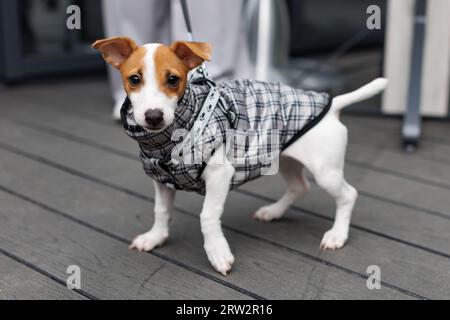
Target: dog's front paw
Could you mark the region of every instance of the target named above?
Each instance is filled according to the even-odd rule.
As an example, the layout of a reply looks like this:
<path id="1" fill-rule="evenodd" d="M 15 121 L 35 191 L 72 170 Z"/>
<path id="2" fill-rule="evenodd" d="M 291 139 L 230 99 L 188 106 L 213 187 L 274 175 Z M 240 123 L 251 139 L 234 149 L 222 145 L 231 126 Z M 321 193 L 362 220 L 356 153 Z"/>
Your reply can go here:
<path id="1" fill-rule="evenodd" d="M 144 234 L 137 236 L 129 247 L 130 250 L 135 249 L 141 252 L 145 251 L 146 252 L 152 251 L 155 248 L 163 245 L 168 237 L 168 233 L 166 232 L 152 230 Z"/>
<path id="2" fill-rule="evenodd" d="M 332 228 L 324 234 L 322 241 L 320 246 L 322 250 L 335 250 L 343 247 L 348 237 L 348 231 L 341 230 L 335 229 Z"/>
<path id="3" fill-rule="evenodd" d="M 253 214 L 253 218 L 258 221 L 265 222 L 271 222 L 271 221 L 280 219 L 283 215 L 284 214 L 284 210 L 276 203 L 270 205 L 264 206 L 259 209 Z"/>
<path id="4" fill-rule="evenodd" d="M 235 260 L 233 254 L 232 254 L 228 244 L 225 239 L 219 239 L 221 240 L 210 241 L 204 246 L 208 259 L 215 270 L 225 276 L 230 271 Z"/>

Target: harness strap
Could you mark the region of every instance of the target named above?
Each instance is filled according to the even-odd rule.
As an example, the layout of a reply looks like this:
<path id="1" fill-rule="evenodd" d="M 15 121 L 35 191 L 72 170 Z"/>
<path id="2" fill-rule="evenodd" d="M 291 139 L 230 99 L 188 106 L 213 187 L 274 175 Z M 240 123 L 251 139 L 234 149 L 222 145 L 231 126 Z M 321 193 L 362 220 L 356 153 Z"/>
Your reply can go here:
<path id="1" fill-rule="evenodd" d="M 212 82 L 208 81 L 207 83 L 210 88 L 209 93 L 204 102 L 198 116 L 193 125 L 190 131 L 183 139 L 179 144 L 175 146 L 175 153 L 183 153 L 183 150 L 190 150 L 193 146 L 193 142 L 197 141 L 202 136 L 204 131 L 208 124 L 217 106 L 221 96 L 216 87 Z M 171 159 L 172 163 L 176 164 L 179 162 L 175 159 Z"/>

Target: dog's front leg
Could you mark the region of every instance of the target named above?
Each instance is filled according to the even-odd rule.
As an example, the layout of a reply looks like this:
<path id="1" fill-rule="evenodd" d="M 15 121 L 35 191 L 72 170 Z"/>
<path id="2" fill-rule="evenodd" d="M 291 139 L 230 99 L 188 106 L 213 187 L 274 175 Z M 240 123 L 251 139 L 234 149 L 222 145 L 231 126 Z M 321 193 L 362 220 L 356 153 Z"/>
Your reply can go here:
<path id="1" fill-rule="evenodd" d="M 206 187 L 206 193 L 202 211 L 200 216 L 201 228 L 204 238 L 204 247 L 208 258 L 215 270 L 224 275 L 230 271 L 235 259 L 232 254 L 228 243 L 222 231 L 221 222 L 221 218 L 224 208 L 225 201 L 230 188 L 230 183 L 234 173 L 234 167 L 226 161 L 220 161 L 220 155 L 223 153 L 219 150 L 210 160 L 202 176 L 205 181 Z"/>
<path id="2" fill-rule="evenodd" d="M 154 223 L 152 229 L 146 233 L 136 237 L 130 246 L 130 249 L 136 249 L 141 252 L 144 251 L 150 251 L 159 246 L 163 245 L 167 239 L 169 234 L 169 225 L 170 213 L 172 209 L 175 196 L 175 190 L 170 189 L 163 185 L 157 182 L 154 182 L 155 190 L 154 219 Z"/>

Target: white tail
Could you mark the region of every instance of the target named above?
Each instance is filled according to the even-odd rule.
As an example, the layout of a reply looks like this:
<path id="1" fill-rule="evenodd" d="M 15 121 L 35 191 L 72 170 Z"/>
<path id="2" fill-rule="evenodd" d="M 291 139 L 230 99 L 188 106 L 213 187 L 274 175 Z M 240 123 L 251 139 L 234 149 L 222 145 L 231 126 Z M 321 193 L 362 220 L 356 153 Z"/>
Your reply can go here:
<path id="1" fill-rule="evenodd" d="M 338 96 L 334 98 L 332 104 L 331 109 L 335 111 L 339 111 L 348 106 L 353 104 L 370 98 L 380 93 L 387 87 L 388 81 L 386 78 L 378 78 L 356 90 L 352 92 Z"/>

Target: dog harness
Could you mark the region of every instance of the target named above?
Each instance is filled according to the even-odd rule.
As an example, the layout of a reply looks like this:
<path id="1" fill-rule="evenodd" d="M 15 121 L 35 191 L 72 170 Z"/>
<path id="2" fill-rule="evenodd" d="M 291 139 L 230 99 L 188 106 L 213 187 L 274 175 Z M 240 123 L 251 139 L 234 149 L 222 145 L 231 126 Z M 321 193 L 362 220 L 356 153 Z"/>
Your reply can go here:
<path id="1" fill-rule="evenodd" d="M 231 163 L 235 169 L 230 188 L 233 189 L 262 175 L 276 173 L 279 154 L 316 125 L 328 112 L 331 102 L 331 96 L 327 93 L 320 93 L 293 88 L 279 83 L 268 83 L 246 80 L 237 80 L 217 84 L 205 78 L 188 83 L 183 97 L 178 103 L 173 124 L 161 132 L 150 132 L 136 123 L 130 99 L 126 98 L 121 111 L 122 121 L 126 134 L 137 142 L 140 148 L 140 157 L 146 174 L 157 181 L 171 188 L 205 194 L 205 183 L 201 176 L 209 160 L 220 146 L 224 146 L 225 154 L 223 159 Z"/>

